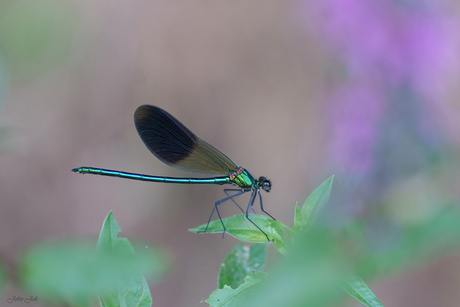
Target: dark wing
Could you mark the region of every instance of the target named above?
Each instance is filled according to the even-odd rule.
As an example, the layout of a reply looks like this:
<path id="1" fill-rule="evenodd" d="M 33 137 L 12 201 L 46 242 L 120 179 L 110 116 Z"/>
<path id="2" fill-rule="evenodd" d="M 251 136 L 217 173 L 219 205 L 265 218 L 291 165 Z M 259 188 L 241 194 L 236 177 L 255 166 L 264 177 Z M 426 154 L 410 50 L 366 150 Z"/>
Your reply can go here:
<path id="1" fill-rule="evenodd" d="M 148 149 L 160 160 L 168 165 L 185 171 L 205 174 L 228 175 L 236 170 L 237 166 L 225 155 L 217 149 L 208 143 L 200 139 L 185 126 L 170 114 L 158 107 L 149 105 L 142 105 L 135 110 L 134 119 L 136 128 L 142 140 Z"/>

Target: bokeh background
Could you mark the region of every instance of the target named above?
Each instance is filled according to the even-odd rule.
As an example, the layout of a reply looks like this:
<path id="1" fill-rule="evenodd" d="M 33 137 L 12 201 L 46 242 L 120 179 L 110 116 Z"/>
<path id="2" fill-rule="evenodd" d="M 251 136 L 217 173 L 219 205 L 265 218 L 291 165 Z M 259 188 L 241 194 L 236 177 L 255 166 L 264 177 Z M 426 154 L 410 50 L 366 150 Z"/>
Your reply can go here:
<path id="1" fill-rule="evenodd" d="M 229 236 L 191 234 L 186 230 L 206 222 L 215 201 L 223 197 L 222 187 L 156 184 L 72 173 L 71 168 L 85 165 L 165 176 L 185 176 L 161 163 L 145 147 L 134 129 L 133 112 L 140 104 L 154 104 L 167 110 L 202 138 L 211 143 L 256 176 L 268 176 L 274 185 L 271 193 L 263 195 L 266 209 L 285 224 L 292 225 L 295 201 L 303 202 L 307 195 L 330 175 L 336 174 L 330 207 L 322 214 L 322 222 L 332 227 L 358 220 L 366 222 L 366 232 L 377 251 L 397 240 L 399 226 L 425 220 L 447 202 L 459 205 L 459 129 L 460 9 L 457 1 L 365 1 L 361 0 L 233 1 L 97 1 L 19 0 L 0 2 L 0 255 L 11 276 L 18 258 L 30 246 L 47 239 L 96 237 L 106 214 L 112 209 L 125 237 L 158 245 L 169 252 L 173 264 L 166 278 L 150 287 L 155 306 L 196 306 L 216 288 L 219 265 L 237 241 Z M 451 252 L 441 254 L 427 262 L 367 282 L 385 306 L 459 306 L 460 256 Z M 29 296 L 10 281 L 2 292 L 0 306 L 12 295 Z M 239 213 L 230 204 L 221 210 L 225 216 Z M 359 306 L 351 298 L 344 306 Z"/>

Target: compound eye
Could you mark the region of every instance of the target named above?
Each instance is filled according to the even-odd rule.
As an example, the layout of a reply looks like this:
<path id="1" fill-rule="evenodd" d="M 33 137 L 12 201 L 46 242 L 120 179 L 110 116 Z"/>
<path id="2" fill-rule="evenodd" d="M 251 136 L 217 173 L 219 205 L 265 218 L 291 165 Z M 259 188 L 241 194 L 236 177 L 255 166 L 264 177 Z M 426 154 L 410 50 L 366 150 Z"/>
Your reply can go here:
<path id="1" fill-rule="evenodd" d="M 270 180 L 264 177 L 260 177 L 259 180 L 261 183 L 261 185 L 262 189 L 268 192 L 271 190 L 271 184 Z"/>

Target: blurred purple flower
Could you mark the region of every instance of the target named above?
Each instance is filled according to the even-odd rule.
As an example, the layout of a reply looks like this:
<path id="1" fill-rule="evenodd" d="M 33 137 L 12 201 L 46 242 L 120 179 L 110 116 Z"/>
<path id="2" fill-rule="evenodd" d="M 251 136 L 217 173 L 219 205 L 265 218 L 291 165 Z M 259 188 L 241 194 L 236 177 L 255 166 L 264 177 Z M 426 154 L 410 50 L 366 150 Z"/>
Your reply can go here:
<path id="1" fill-rule="evenodd" d="M 449 16 L 433 3 L 429 6 L 420 4 L 420 7 L 403 5 L 404 1 L 398 2 L 394 1 L 334 0 L 325 0 L 321 1 L 305 0 L 304 11 L 309 16 L 304 16 L 306 20 L 310 21 L 310 29 L 314 25 L 315 33 L 321 35 L 345 62 L 351 76 L 365 74 L 394 85 L 404 82 L 408 82 L 412 84 L 415 90 L 425 93 L 429 87 L 438 87 L 447 71 L 456 59 L 456 46 L 458 42 L 458 32 L 459 24 L 454 17 Z"/>
<path id="2" fill-rule="evenodd" d="M 329 118 L 334 128 L 332 132 L 330 145 L 331 159 L 335 160 L 335 165 L 341 166 L 343 171 L 352 170 L 357 173 L 363 173 L 369 170 L 373 163 L 372 151 L 373 151 L 377 127 L 376 123 L 380 122 L 383 111 L 384 103 L 380 95 L 376 95 L 376 91 L 369 86 L 362 84 L 354 84 L 337 90 L 334 96 L 329 98 L 329 103 L 333 105 L 329 110 Z"/>
<path id="3" fill-rule="evenodd" d="M 327 42 L 343 65 L 346 77 L 340 87 L 332 90 L 333 94 L 328 101 L 331 127 L 331 154 L 339 168 L 357 173 L 370 172 L 376 153 L 375 145 L 379 142 L 382 134 L 382 117 L 394 116 L 383 123 L 393 125 L 399 120 L 409 122 L 395 125 L 401 129 L 410 129 L 419 133 L 435 131 L 432 120 L 422 116 L 430 115 L 434 118 L 434 110 L 441 110 L 438 105 L 442 103 L 442 90 L 448 76 L 448 71 L 455 61 L 455 47 L 458 42 L 459 23 L 440 7 L 442 2 L 363 0 L 304 0 L 302 4 L 303 20 L 319 36 Z M 408 155 L 402 153 L 392 157 L 403 160 L 396 162 L 403 163 Z M 431 139 L 421 135 L 414 138 L 421 142 Z M 411 114 L 411 110 L 420 116 L 405 117 L 400 114 Z M 405 140 L 399 137 L 400 145 L 405 146 Z M 411 133 L 404 132 L 401 134 L 411 137 Z M 399 146 L 390 142 L 386 145 Z M 379 150 L 389 151 L 388 147 Z M 422 158 L 418 161 L 426 161 Z"/>
<path id="4" fill-rule="evenodd" d="M 449 113 L 449 106 L 444 103 L 446 85 L 459 62 L 456 49 L 460 40 L 460 22 L 446 9 L 442 9 L 443 0 L 436 1 L 340 0 L 299 0 L 302 23 L 306 25 L 309 32 L 325 42 L 337 64 L 337 72 L 325 96 L 328 117 L 326 121 L 330 130 L 328 163 L 334 173 L 338 175 L 329 213 L 336 217 L 351 218 L 371 213 L 371 207 L 384 201 L 389 187 L 426 167 L 442 155 L 441 147 L 446 145 L 441 129 L 442 121 Z M 324 220 L 337 222 L 337 218 Z"/>

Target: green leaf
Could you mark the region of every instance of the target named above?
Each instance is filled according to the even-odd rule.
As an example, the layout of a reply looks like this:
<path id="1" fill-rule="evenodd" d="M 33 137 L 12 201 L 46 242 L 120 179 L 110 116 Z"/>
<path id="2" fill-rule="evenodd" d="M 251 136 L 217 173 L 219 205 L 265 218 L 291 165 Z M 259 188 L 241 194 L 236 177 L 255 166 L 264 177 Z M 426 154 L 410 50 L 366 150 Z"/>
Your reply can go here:
<path id="1" fill-rule="evenodd" d="M 244 281 L 237 289 L 233 289 L 229 286 L 225 286 L 221 289 L 215 290 L 206 301 L 211 307 L 229 307 L 238 306 L 257 290 L 259 289 L 258 284 L 263 281 L 267 279 L 267 274 L 263 272 L 259 272 L 248 276 L 244 279 Z"/>
<path id="2" fill-rule="evenodd" d="M 295 209 L 294 226 L 294 230 L 299 231 L 302 229 L 303 225 L 303 218 L 302 214 L 298 205 L 298 202 L 296 202 Z"/>
<path id="3" fill-rule="evenodd" d="M 53 301 L 62 302 L 68 304 L 76 304 L 87 305 L 97 297 L 96 288 L 105 283 L 107 278 L 104 274 L 106 267 L 103 261 L 99 262 L 95 252 L 95 242 L 73 241 L 69 240 L 61 241 L 40 243 L 26 251 L 19 264 L 21 280 L 28 292 L 36 294 L 41 298 Z"/>
<path id="4" fill-rule="evenodd" d="M 273 270 L 270 274 L 270 278 L 260 286 L 261 291 L 256 292 L 245 301 L 240 303 L 238 307 L 253 306 L 262 306 L 266 307 L 285 306 L 295 307 L 312 306 L 338 306 L 338 303 L 343 296 L 340 286 L 344 276 L 349 275 L 348 266 L 345 261 L 341 258 L 340 249 L 334 237 L 328 229 L 324 229 L 313 226 L 306 231 L 300 232 L 289 247 L 289 253 L 284 257 L 279 259 L 280 263 L 274 265 Z"/>
<path id="5" fill-rule="evenodd" d="M 130 276 L 117 280 L 116 284 L 110 284 L 99 290 L 99 299 L 102 306 L 151 306 L 152 300 L 148 286 L 141 270 L 132 270 Z M 109 212 L 103 224 L 97 246 L 98 253 L 112 253 L 127 256 L 134 255 L 134 251 L 129 241 L 125 238 L 117 238 L 117 234 L 121 231 L 111 211 Z"/>
<path id="6" fill-rule="evenodd" d="M 129 290 L 125 291 L 126 295 L 125 301 L 138 302 L 140 306 L 147 306 L 147 294 L 148 288 L 140 272 L 142 272 L 151 279 L 160 277 L 168 265 L 163 254 L 155 249 L 149 248 L 136 248 L 135 255 L 131 246 L 126 239 L 107 236 L 104 229 L 101 237 L 112 240 L 113 244 L 121 246 L 115 250 L 109 251 L 103 250 L 109 245 L 106 240 L 101 241 L 96 253 L 96 241 L 88 240 L 64 240 L 43 242 L 28 249 L 23 255 L 19 262 L 19 276 L 27 291 L 35 294 L 41 298 L 65 305 L 88 305 L 97 298 L 97 289 L 112 289 L 122 285 L 129 285 Z M 110 212 L 103 227 L 110 226 L 113 230 L 120 231 Z M 127 242 L 129 246 L 124 243 L 118 244 L 123 241 Z M 128 251 L 123 249 L 124 244 Z"/>
<path id="7" fill-rule="evenodd" d="M 316 215 L 317 210 L 328 203 L 334 176 L 332 176 L 325 181 L 316 189 L 312 192 L 305 202 L 301 210 L 301 217 L 297 217 L 298 215 L 296 209 L 295 228 L 296 230 L 300 230 L 305 228 L 310 225 L 314 219 Z"/>
<path id="8" fill-rule="evenodd" d="M 253 243 L 266 243 L 268 238 L 258 229 L 243 215 L 239 215 L 221 219 L 226 228 L 226 233 L 227 233 L 242 241 Z M 289 231 L 289 227 L 264 215 L 250 214 L 249 218 L 266 233 L 271 241 L 284 241 L 286 240 L 282 231 Z M 220 220 L 215 220 L 210 222 L 207 228 L 205 224 L 199 226 L 188 230 L 197 233 L 223 233 L 224 231 Z"/>
<path id="9" fill-rule="evenodd" d="M 368 242 L 362 237 L 354 236 L 348 240 L 360 249 L 356 251 L 348 258 L 353 258 L 356 262 L 356 272 L 361 276 L 367 278 L 388 273 L 399 268 L 408 268 L 420 265 L 424 262 L 442 253 L 460 250 L 460 210 L 458 210 L 458 203 L 454 206 L 440 206 L 440 211 L 431 215 L 423 222 L 406 225 L 399 229 L 401 234 L 393 244 L 388 246 L 384 250 L 374 251 Z"/>
<path id="10" fill-rule="evenodd" d="M 258 244 L 250 246 L 245 246 L 242 244 L 238 244 L 230 251 L 222 264 L 220 268 L 218 283 L 219 290 L 221 289 L 226 285 L 230 286 L 232 289 L 236 289 L 239 285 L 243 283 L 245 277 L 255 272 L 259 272 L 263 271 L 265 265 L 267 246 L 266 244 Z"/>
<path id="11" fill-rule="evenodd" d="M 347 281 L 342 287 L 345 291 L 358 300 L 366 306 L 371 307 L 383 307 L 382 303 L 379 301 L 375 295 L 361 278 L 357 276 L 350 276 Z"/>

